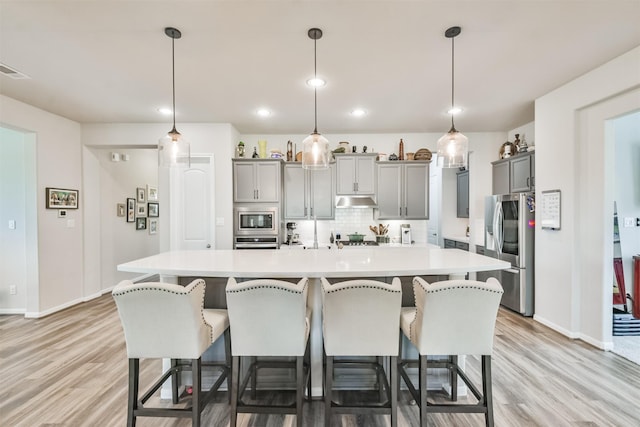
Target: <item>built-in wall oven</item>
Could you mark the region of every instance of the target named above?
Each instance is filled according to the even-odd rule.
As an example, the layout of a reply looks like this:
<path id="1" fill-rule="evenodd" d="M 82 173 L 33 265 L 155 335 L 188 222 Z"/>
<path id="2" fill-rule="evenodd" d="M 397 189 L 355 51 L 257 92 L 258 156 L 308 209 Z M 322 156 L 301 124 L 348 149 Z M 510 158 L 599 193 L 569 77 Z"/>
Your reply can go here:
<path id="1" fill-rule="evenodd" d="M 234 249 L 278 249 L 280 241 L 280 227 L 279 208 L 276 206 L 260 205 L 250 205 L 246 206 L 234 206 Z"/>

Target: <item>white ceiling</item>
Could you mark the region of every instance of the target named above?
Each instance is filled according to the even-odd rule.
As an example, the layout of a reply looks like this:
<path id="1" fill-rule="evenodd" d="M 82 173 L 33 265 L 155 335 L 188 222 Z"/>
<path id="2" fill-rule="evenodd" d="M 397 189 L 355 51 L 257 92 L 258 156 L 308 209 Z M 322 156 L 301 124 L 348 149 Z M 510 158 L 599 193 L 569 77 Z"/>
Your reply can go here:
<path id="1" fill-rule="evenodd" d="M 243 134 L 307 133 L 313 130 L 313 91 L 304 82 L 313 75 L 313 41 L 307 37 L 307 29 L 319 26 L 325 34 L 317 43 L 318 74 L 328 81 L 327 87 L 318 90 L 318 130 L 322 133 L 439 132 L 448 130 L 450 122 L 446 113 L 451 101 L 451 42 L 443 33 L 450 25 L 462 26 L 462 34 L 455 39 L 456 103 L 465 109 L 455 120 L 460 131 L 505 131 L 533 120 L 535 99 L 640 44 L 640 0 L 518 0 L 326 1 L 318 0 L 158 1 L 0 0 L 0 62 L 32 77 L 21 81 L 0 75 L 0 93 L 79 122 L 171 122 L 155 110 L 171 104 L 171 39 L 164 34 L 164 26 L 180 28 L 183 37 L 175 42 L 177 127 L 186 122 L 230 122 Z M 357 120 L 348 114 L 355 107 L 365 108 L 369 114 Z M 260 107 L 268 107 L 274 114 L 265 120 L 254 113 Z"/>

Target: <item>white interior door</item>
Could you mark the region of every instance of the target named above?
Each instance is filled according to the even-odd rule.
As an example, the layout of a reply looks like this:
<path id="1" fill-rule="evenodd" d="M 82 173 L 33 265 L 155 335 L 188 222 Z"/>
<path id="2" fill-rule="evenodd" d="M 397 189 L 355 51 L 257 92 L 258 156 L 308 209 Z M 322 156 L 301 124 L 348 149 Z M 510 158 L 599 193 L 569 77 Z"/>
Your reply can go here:
<path id="1" fill-rule="evenodd" d="M 185 250 L 206 249 L 215 247 L 215 227 L 213 220 L 215 211 L 214 200 L 214 160 L 213 155 L 193 155 L 191 159 L 191 167 L 187 169 L 178 169 L 172 172 L 171 181 L 171 240 L 170 244 L 171 250 Z"/>

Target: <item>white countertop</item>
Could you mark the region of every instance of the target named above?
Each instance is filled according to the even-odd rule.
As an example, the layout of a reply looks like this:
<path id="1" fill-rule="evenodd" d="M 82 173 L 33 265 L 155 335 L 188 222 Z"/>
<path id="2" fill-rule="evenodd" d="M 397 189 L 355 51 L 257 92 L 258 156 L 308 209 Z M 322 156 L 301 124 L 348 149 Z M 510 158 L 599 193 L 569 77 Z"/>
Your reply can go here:
<path id="1" fill-rule="evenodd" d="M 167 252 L 118 265 L 118 271 L 160 274 L 178 276 L 229 277 L 280 277 L 284 278 L 311 277 L 373 277 L 450 274 L 463 274 L 467 272 L 496 270 L 511 268 L 509 263 L 492 258 L 456 249 L 442 249 L 429 245 L 423 247 L 405 246 L 395 247 L 391 250 L 387 247 L 368 247 L 337 250 L 199 250 Z"/>

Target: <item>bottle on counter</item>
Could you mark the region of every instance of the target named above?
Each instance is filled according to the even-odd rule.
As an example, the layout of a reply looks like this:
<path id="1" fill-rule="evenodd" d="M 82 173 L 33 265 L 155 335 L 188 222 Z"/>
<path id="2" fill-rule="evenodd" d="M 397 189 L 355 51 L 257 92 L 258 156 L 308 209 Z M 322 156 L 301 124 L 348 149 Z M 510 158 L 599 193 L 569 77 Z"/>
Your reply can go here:
<path id="1" fill-rule="evenodd" d="M 252 153 L 252 158 L 259 158 L 259 156 L 257 152 L 257 149 L 254 145 L 253 155 Z"/>
<path id="2" fill-rule="evenodd" d="M 245 151 L 244 142 L 242 141 L 241 140 L 238 144 L 236 152 L 237 152 L 237 157 L 240 158 L 244 158 L 245 156 Z"/>
<path id="3" fill-rule="evenodd" d="M 398 160 L 404 160 L 404 145 L 403 140 L 401 137 L 399 145 L 399 149 Z"/>
<path id="4" fill-rule="evenodd" d="M 291 140 L 290 139 L 287 143 L 287 161 L 292 161 L 293 159 L 293 144 Z"/>

